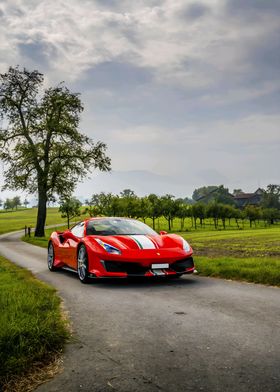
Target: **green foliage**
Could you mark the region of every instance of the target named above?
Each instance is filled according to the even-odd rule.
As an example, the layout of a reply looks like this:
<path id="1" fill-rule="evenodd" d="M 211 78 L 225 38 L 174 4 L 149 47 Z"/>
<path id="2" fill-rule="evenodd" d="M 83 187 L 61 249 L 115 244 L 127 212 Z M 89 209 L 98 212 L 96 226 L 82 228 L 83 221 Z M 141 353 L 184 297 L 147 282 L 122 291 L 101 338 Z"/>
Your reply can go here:
<path id="1" fill-rule="evenodd" d="M 250 206 L 246 206 L 244 210 L 246 217 L 249 219 L 250 223 L 250 227 L 252 227 L 252 222 L 256 222 L 256 220 L 261 219 L 261 209 L 257 207 L 248 205 Z"/>
<path id="2" fill-rule="evenodd" d="M 275 220 L 280 220 L 280 209 L 272 208 L 264 208 L 262 211 L 262 215 L 263 219 L 272 224 L 274 224 Z"/>
<path id="3" fill-rule="evenodd" d="M 225 186 L 222 185 L 218 186 L 209 186 L 203 187 L 196 189 L 193 193 L 193 200 L 201 202 L 207 204 L 215 202 L 216 203 L 235 205 L 235 203 L 233 197 L 229 192 L 228 188 L 224 188 L 224 187 Z"/>
<path id="4" fill-rule="evenodd" d="M 24 373 L 31 370 L 34 365 L 46 363 L 51 359 L 54 354 L 62 349 L 69 336 L 69 332 L 65 323 L 61 318 L 60 305 L 60 300 L 53 288 L 35 279 L 30 272 L 20 268 L 0 257 L 0 323 L 1 327 L 0 332 L 0 348 L 1 356 L 0 379 L 0 387 L 13 377 Z"/>
<path id="5" fill-rule="evenodd" d="M 67 197 L 62 199 L 61 199 L 60 203 L 59 212 L 61 212 L 61 217 L 63 218 L 67 218 L 67 223 L 69 229 L 70 226 L 70 220 L 81 215 L 81 211 L 80 209 L 82 204 L 81 203 L 77 198 L 73 197 Z"/>
<path id="6" fill-rule="evenodd" d="M 262 219 L 265 224 L 273 224 L 279 217 L 279 211 L 274 209 L 269 209 L 264 212 L 261 208 L 248 205 L 244 210 L 240 210 L 233 205 L 220 203 L 215 200 L 207 204 L 200 202 L 190 205 L 186 204 L 184 199 L 177 199 L 172 195 L 167 195 L 160 197 L 154 194 L 143 197 L 138 197 L 132 190 L 128 189 L 123 191 L 120 195 L 115 195 L 102 193 L 93 195 L 85 212 L 91 216 L 105 215 L 110 216 L 125 216 L 138 219 L 142 219 L 144 222 L 152 220 L 152 226 L 155 230 L 156 222 L 162 215 L 167 220 L 167 226 L 163 229 L 174 230 L 174 223 L 176 219 L 180 219 L 180 230 L 183 231 L 185 226 L 186 218 L 191 217 L 191 228 L 198 229 L 197 221 L 199 218 L 199 225 L 200 229 L 208 225 L 210 219 L 213 223 L 215 229 L 219 229 L 221 224 L 224 230 L 228 226 L 232 226 L 232 220 L 238 228 L 244 228 L 245 220 L 249 221 L 250 227 L 258 222 Z"/>
<path id="7" fill-rule="evenodd" d="M 272 184 L 268 185 L 266 190 L 264 191 L 261 204 L 263 208 L 269 208 L 276 209 L 280 210 L 280 185 L 279 185 Z"/>
<path id="8" fill-rule="evenodd" d="M 158 196 L 154 194 L 151 194 L 147 196 L 148 211 L 149 215 L 148 215 L 152 220 L 152 224 L 154 230 L 155 228 L 155 220 L 161 216 L 162 216 L 163 212 L 163 209 L 162 205 L 161 200 Z"/>
<path id="9" fill-rule="evenodd" d="M 11 209 L 12 211 L 15 207 L 17 211 L 18 206 L 22 205 L 21 204 L 21 201 L 19 196 L 16 196 L 12 198 L 7 198 L 4 203 L 4 209 L 7 210 Z"/>
<path id="10" fill-rule="evenodd" d="M 192 205 L 191 212 L 192 217 L 194 218 L 195 228 L 197 228 L 197 219 L 200 219 L 200 224 L 202 227 L 203 221 L 206 217 L 206 208 L 204 204 L 200 203 L 195 203 L 197 204 Z"/>
<path id="11" fill-rule="evenodd" d="M 202 198 L 206 196 L 217 189 L 217 186 L 204 186 L 194 190 L 192 197 L 193 200 L 197 201 Z"/>

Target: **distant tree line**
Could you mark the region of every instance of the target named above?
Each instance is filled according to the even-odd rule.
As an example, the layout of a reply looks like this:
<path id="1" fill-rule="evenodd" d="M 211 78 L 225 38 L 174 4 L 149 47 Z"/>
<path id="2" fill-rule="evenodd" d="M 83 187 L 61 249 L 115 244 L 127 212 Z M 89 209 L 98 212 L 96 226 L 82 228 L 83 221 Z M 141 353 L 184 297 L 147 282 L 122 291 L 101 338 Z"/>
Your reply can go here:
<path id="1" fill-rule="evenodd" d="M 29 204 L 29 201 L 26 199 L 22 202 L 19 196 L 16 196 L 12 198 L 6 198 L 5 201 L 0 200 L 0 207 L 2 207 L 3 205 L 4 210 L 12 210 L 13 212 L 14 208 L 16 210 L 20 207 L 25 206 L 23 207 L 27 208 Z"/>
<path id="2" fill-rule="evenodd" d="M 203 227 L 206 219 L 210 219 L 216 229 L 221 225 L 224 229 L 234 221 L 238 228 L 244 225 L 245 220 L 249 221 L 251 227 L 261 220 L 269 224 L 273 224 L 280 219 L 280 200 L 276 193 L 276 189 L 269 186 L 266 192 L 264 190 L 264 197 L 261 205 L 257 206 L 249 205 L 242 209 L 237 208 L 233 203 L 223 203 L 218 200 L 212 200 L 208 203 L 198 202 L 191 204 L 188 199 L 176 198 L 172 194 L 167 194 L 163 196 L 152 194 L 142 197 L 137 196 L 134 191 L 127 189 L 123 190 L 118 196 L 111 193 L 105 193 L 93 194 L 91 198 L 85 201 L 86 205 L 83 213 L 93 217 L 96 216 L 125 216 L 146 221 L 149 217 L 155 230 L 156 220 L 163 216 L 166 220 L 170 231 L 173 227 L 173 222 L 175 218 L 179 218 L 182 231 L 184 228 L 186 218 L 190 218 L 192 223 L 192 227 L 197 228 L 198 226 Z M 77 216 L 77 210 L 78 206 L 77 201 L 69 199 L 69 205 L 75 205 L 75 216 Z M 278 199 L 279 204 L 275 203 Z M 63 211 L 63 206 L 60 210 Z"/>

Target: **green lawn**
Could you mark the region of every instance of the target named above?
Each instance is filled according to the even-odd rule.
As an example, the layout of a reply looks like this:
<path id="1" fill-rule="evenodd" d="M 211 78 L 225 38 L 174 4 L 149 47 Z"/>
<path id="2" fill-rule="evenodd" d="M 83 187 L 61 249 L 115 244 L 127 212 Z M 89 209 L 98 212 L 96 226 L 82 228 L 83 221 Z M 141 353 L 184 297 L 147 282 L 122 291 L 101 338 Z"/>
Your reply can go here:
<path id="1" fill-rule="evenodd" d="M 251 282 L 280 286 L 280 227 L 276 226 L 265 229 L 256 229 L 240 231 L 196 232 L 184 233 L 183 237 L 189 241 L 194 250 L 194 257 L 197 269 L 199 274 L 207 276 L 214 276 L 229 279 L 243 280 Z"/>
<path id="2" fill-rule="evenodd" d="M 4 385 L 19 376 L 28 374 L 39 367 L 50 362 L 55 354 L 55 353 L 60 352 L 69 336 L 68 328 L 61 315 L 60 300 L 56 293 L 55 289 L 35 279 L 31 273 L 21 268 L 16 266 L 2 257 L 0 257 L 0 333 L 0 351 L 1 355 L 0 378 L 0 391 Z"/>
<path id="3" fill-rule="evenodd" d="M 217 277 L 226 279 L 244 281 L 271 285 L 280 286 L 280 259 L 267 257 L 263 258 L 250 257 L 244 258 L 222 257 L 215 257 L 197 256 L 195 259 L 195 264 L 199 274 L 205 276 Z"/>
<path id="4" fill-rule="evenodd" d="M 13 231 L 24 229 L 25 225 L 30 226 L 34 228 L 36 224 L 37 212 L 37 208 L 31 208 L 27 209 L 23 209 L 16 211 L 10 212 L 0 211 L 0 234 L 8 232 Z M 62 219 L 59 211 L 58 213 L 58 208 L 48 208 L 47 212 L 47 216 L 46 225 L 50 225 L 55 224 L 64 223 L 66 219 Z"/>
<path id="5" fill-rule="evenodd" d="M 197 255 L 206 256 L 228 256 L 241 258 L 244 257 L 254 257 L 258 258 L 269 257 L 275 257 L 280 259 L 280 225 L 263 229 L 250 229 L 238 231 L 234 230 L 213 231 L 203 232 L 196 232 L 180 233 L 184 238 L 188 240 L 193 247 Z"/>

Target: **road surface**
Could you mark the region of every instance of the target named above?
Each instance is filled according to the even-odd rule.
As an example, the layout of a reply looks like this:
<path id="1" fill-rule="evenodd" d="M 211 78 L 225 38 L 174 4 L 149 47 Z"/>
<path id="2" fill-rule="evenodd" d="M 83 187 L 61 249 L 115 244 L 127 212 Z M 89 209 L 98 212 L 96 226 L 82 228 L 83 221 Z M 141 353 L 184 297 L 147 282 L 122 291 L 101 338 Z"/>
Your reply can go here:
<path id="1" fill-rule="evenodd" d="M 46 260 L 46 250 L 19 241 L 21 232 L 0 236 L 0 253 L 12 261 L 33 271 L 38 278 L 49 283 L 57 288 L 69 311 L 75 334 L 75 340 L 67 346 L 64 357 L 64 371 L 49 382 L 37 388 L 38 392 L 75 392 L 79 391 L 108 392 L 149 392 L 160 391 L 181 392 L 194 391 L 229 392 L 280 391 L 280 289 L 251 284 L 232 282 L 195 276 L 187 276 L 175 281 L 104 281 L 82 286 L 76 275 L 65 271 L 57 272 L 48 272 Z"/>

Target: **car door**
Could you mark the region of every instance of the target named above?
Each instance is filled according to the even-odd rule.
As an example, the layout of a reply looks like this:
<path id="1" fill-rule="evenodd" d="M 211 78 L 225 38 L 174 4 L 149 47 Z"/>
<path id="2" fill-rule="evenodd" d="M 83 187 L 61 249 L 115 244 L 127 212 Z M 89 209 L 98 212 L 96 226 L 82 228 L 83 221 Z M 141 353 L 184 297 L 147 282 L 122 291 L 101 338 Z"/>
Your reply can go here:
<path id="1" fill-rule="evenodd" d="M 66 243 L 67 243 L 65 248 L 67 253 L 67 264 L 72 268 L 76 269 L 77 265 L 77 247 L 80 241 L 84 236 L 84 232 L 85 224 L 84 222 L 80 222 L 71 229 L 71 233 L 73 234 L 73 237 L 67 239 Z"/>

